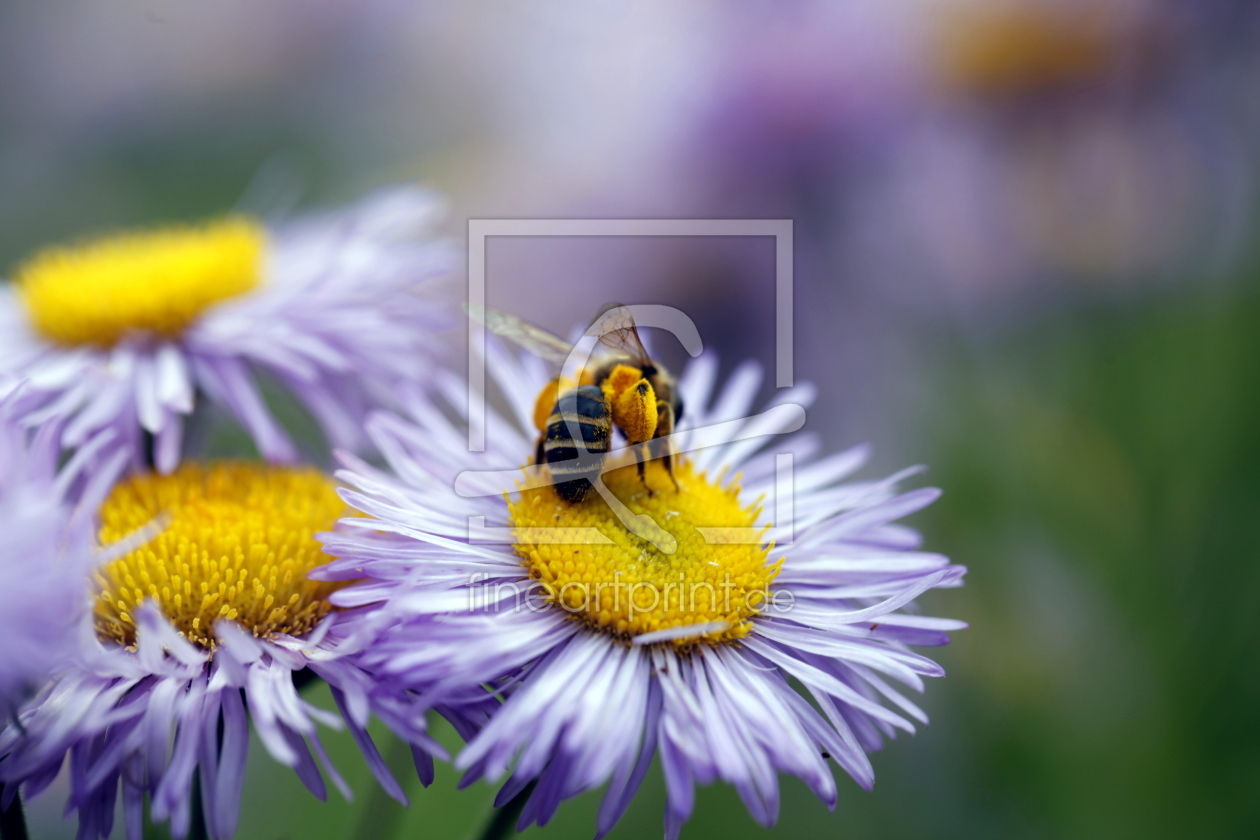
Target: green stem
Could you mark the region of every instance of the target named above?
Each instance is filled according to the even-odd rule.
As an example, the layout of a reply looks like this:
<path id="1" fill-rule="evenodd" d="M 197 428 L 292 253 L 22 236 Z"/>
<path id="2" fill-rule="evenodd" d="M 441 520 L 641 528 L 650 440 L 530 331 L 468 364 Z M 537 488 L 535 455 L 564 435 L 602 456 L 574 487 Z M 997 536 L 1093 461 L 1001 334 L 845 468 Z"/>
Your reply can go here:
<path id="1" fill-rule="evenodd" d="M 204 802 L 201 794 L 200 769 L 193 772 L 191 784 L 192 788 L 191 794 L 192 798 L 191 805 L 191 823 L 189 832 L 186 840 L 207 840 L 208 834 L 204 810 Z"/>
<path id="2" fill-rule="evenodd" d="M 514 797 L 501 807 L 495 810 L 492 818 L 480 836 L 480 840 L 501 840 L 516 833 L 515 824 L 534 790 L 538 782 L 532 781 Z"/>
<path id="3" fill-rule="evenodd" d="M 0 813 L 0 840 L 29 840 L 20 792 L 15 797 L 9 808 Z M 5 791 L 5 785 L 0 782 L 0 799 L 2 799 Z"/>
<path id="4" fill-rule="evenodd" d="M 390 796 L 380 784 L 373 785 L 356 824 L 356 829 L 352 836 L 358 838 L 383 838 L 396 836 L 398 824 L 404 813 L 403 807 Z M 384 757 L 385 764 L 400 782 L 404 792 L 410 797 L 412 784 L 416 777 L 412 764 L 410 746 L 402 739 L 390 736 Z"/>
<path id="5" fill-rule="evenodd" d="M 303 668 L 303 669 L 293 672 L 292 677 L 293 684 L 295 689 L 300 692 L 308 686 L 320 680 L 317 674 L 309 668 Z"/>

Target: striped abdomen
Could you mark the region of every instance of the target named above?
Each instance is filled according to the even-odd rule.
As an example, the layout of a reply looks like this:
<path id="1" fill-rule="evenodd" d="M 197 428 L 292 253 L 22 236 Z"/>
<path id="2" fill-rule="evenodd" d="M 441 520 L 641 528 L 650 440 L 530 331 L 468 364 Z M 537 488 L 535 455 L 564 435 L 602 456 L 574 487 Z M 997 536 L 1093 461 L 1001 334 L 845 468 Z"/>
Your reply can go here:
<path id="1" fill-rule="evenodd" d="M 552 476 L 557 480 L 556 491 L 567 502 L 580 502 L 590 490 L 589 479 L 598 474 L 610 445 L 611 421 L 609 410 L 600 388 L 596 386 L 582 386 L 565 392 L 560 395 L 548 420 L 541 448 L 543 461 L 548 464 Z"/>

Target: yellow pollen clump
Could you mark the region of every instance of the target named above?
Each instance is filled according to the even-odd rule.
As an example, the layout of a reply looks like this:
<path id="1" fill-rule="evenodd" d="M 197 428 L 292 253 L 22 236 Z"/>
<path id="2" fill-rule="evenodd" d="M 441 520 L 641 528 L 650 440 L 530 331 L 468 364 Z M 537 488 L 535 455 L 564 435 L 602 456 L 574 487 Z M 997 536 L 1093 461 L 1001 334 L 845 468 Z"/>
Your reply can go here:
<path id="1" fill-rule="evenodd" d="M 266 235 L 261 225 L 243 217 L 229 217 L 198 226 L 173 227 L 101 237 L 75 246 L 50 248 L 38 253 L 16 269 L 13 280 L 37 330 L 52 341 L 69 345 L 111 346 L 130 333 L 146 333 L 176 338 L 211 305 L 254 289 L 261 281 Z"/>
<path id="2" fill-rule="evenodd" d="M 756 528 L 760 508 L 741 506 L 736 483 L 726 487 L 693 470 L 688 462 L 677 460 L 674 470 L 679 489 L 675 491 L 661 461 L 649 462 L 646 488 L 633 466 L 608 471 L 602 478 L 610 491 L 635 514 L 648 516 L 676 539 L 676 549 L 668 555 L 647 540 L 630 533 L 596 491 L 575 505 L 562 500 L 551 486 L 524 489 L 509 504 L 516 551 L 525 561 L 531 577 L 540 581 L 548 598 L 583 622 L 623 640 L 658 631 L 721 622 L 725 628 L 672 641 L 676 648 L 689 648 L 701 640 L 712 645 L 741 639 L 751 631 L 751 620 L 765 606 L 770 587 L 783 561 L 768 562 L 772 546 L 762 543 L 766 528 Z M 594 528 L 610 541 L 606 545 L 567 537 L 559 529 Z"/>
<path id="3" fill-rule="evenodd" d="M 136 642 L 135 610 L 146 600 L 153 600 L 176 629 L 190 641 L 208 651 L 215 648 L 214 622 L 221 618 L 234 620 L 258 637 L 309 632 L 332 608 L 327 598 L 338 584 L 308 580 L 307 572 L 328 561 L 314 535 L 329 529 L 347 511 L 332 482 L 317 470 L 238 462 L 184 465 L 171 475 L 141 474 L 119 483 L 102 506 L 100 540 L 107 546 L 156 521 L 162 531 L 145 545 L 102 567 L 95 575 L 99 591 L 95 608 L 97 635 L 131 648 Z"/>

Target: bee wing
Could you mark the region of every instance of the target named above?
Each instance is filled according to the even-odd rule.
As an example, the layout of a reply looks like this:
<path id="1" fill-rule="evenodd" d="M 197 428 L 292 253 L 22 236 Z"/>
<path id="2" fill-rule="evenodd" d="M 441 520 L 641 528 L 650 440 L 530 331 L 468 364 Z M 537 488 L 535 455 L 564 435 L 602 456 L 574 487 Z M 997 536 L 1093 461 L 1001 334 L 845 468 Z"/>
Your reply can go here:
<path id="1" fill-rule="evenodd" d="M 584 334 L 598 337 L 600 344 L 611 351 L 627 354 L 637 366 L 644 367 L 653 364 L 639 336 L 632 314 L 627 306 L 615 303 L 606 305 L 587 328 Z"/>
<path id="2" fill-rule="evenodd" d="M 475 319 L 496 334 L 511 340 L 525 349 L 546 360 L 559 364 L 563 364 L 572 350 L 572 345 L 544 329 L 512 315 L 490 307 L 476 307 L 465 305 L 465 309 Z"/>

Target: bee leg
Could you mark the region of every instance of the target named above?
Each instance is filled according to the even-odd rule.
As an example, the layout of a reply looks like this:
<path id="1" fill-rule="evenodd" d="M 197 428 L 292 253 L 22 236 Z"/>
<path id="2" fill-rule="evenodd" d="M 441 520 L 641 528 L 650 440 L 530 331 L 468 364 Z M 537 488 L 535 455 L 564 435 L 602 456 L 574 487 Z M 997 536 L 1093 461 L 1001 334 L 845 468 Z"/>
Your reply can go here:
<path id="1" fill-rule="evenodd" d="M 534 458 L 534 465 L 541 466 L 544 462 L 544 454 L 545 452 L 544 445 L 546 441 L 546 435 L 545 433 L 539 436 L 536 446 Z"/>
<path id="2" fill-rule="evenodd" d="M 674 475 L 674 463 L 675 457 L 668 443 L 660 439 L 655 439 L 651 443 L 653 460 L 661 459 L 676 492 L 680 490 L 676 477 Z"/>
<path id="3" fill-rule="evenodd" d="M 630 444 L 637 444 L 649 440 L 655 435 L 658 412 L 654 409 L 658 401 L 651 383 L 642 377 L 637 369 L 619 364 L 602 384 L 601 389 L 609 407 L 613 423 L 621 430 Z"/>
<path id="4" fill-rule="evenodd" d="M 675 415 L 671 404 L 664 401 L 658 401 L 657 405 L 658 419 L 656 430 L 657 437 L 652 440 L 652 459 L 661 458 L 676 492 L 680 490 L 677 480 L 674 474 L 674 463 L 675 457 L 670 444 L 666 439 L 674 430 Z"/>
<path id="5" fill-rule="evenodd" d="M 647 482 L 645 471 L 645 459 L 641 450 L 637 446 L 634 450 L 638 474 L 642 484 L 647 490 L 649 497 L 654 496 L 654 491 Z"/>
<path id="6" fill-rule="evenodd" d="M 649 381 L 643 377 L 639 369 L 625 365 L 617 365 L 600 386 L 609 407 L 613 424 L 619 428 L 632 447 L 651 440 L 655 436 L 658 411 L 653 409 L 658 403 L 653 387 Z M 635 447 L 635 456 L 639 477 L 651 496 L 652 488 L 647 484 L 645 470 L 645 452 Z M 650 444 L 647 455 L 651 452 Z"/>
<path id="7" fill-rule="evenodd" d="M 656 430 L 651 422 L 652 413 L 650 407 L 654 397 L 651 385 L 645 380 L 640 380 L 633 392 L 633 399 L 636 410 L 634 413 L 641 415 L 643 419 L 639 421 L 638 436 L 647 435 L 634 443 L 640 443 L 644 440 L 649 441 L 646 454 L 642 448 L 635 447 L 635 455 L 639 477 L 650 497 L 655 494 L 646 479 L 645 462 L 653 457 L 654 445 L 651 441 Z"/>

